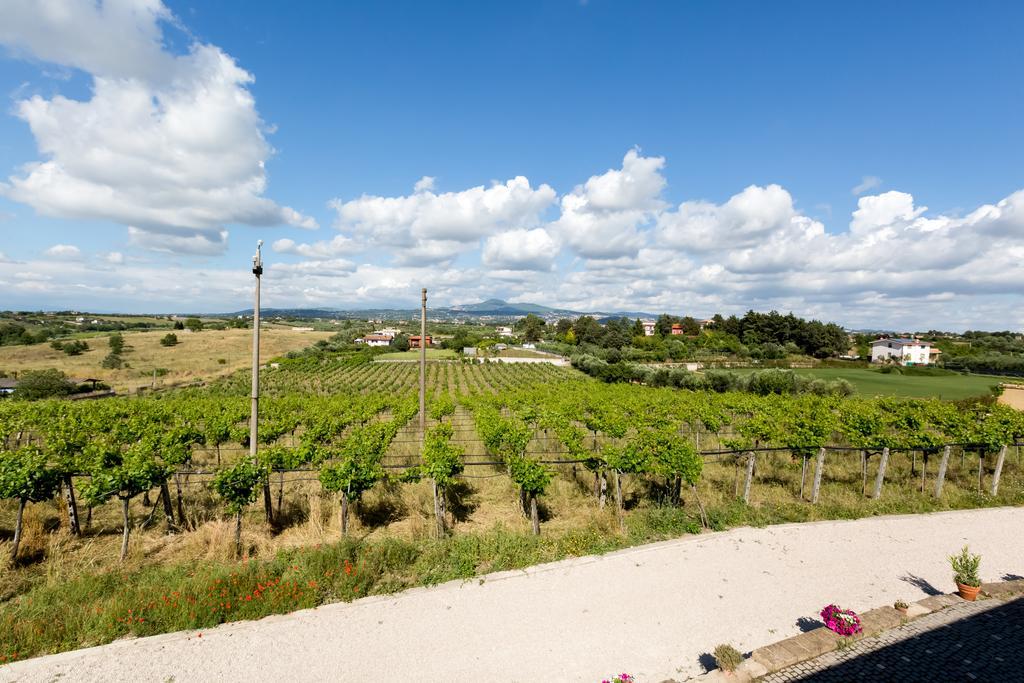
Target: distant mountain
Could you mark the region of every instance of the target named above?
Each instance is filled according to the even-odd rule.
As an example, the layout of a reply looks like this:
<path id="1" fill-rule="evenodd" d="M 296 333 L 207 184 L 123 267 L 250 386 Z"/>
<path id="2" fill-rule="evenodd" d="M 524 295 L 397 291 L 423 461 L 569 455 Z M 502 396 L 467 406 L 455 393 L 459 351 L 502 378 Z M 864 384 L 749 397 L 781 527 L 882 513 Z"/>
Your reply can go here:
<path id="1" fill-rule="evenodd" d="M 539 315 L 553 315 L 557 314 L 574 315 L 580 315 L 580 313 L 564 309 L 558 309 L 542 305 L 529 303 L 509 303 L 499 299 L 490 299 L 486 301 L 474 304 L 465 304 L 449 307 L 447 310 L 453 313 L 462 313 L 482 315 L 525 315 L 531 313 Z"/>
<path id="2" fill-rule="evenodd" d="M 638 318 L 655 318 L 656 314 L 640 312 L 583 312 L 530 303 L 510 303 L 500 299 L 489 299 L 479 303 L 455 305 L 448 307 L 428 307 L 428 314 L 432 319 L 483 318 L 520 318 L 532 313 L 548 320 L 553 320 L 563 317 L 578 317 L 582 315 L 591 315 L 603 321 L 617 317 Z M 261 315 L 265 318 L 279 317 L 293 319 L 412 319 L 419 317 L 419 309 L 377 308 L 358 309 L 288 308 L 262 308 Z M 252 316 L 252 308 L 230 313 L 220 314 L 216 317 Z"/>

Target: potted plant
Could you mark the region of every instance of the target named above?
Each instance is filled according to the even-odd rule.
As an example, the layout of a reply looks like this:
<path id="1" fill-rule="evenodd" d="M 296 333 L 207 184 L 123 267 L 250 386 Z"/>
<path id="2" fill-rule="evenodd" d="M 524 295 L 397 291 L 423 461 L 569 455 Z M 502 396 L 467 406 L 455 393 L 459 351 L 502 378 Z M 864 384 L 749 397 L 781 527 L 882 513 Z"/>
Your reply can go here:
<path id="1" fill-rule="evenodd" d="M 903 616 L 906 616 L 908 611 L 909 606 L 906 602 L 901 599 L 897 599 L 893 605 L 894 609 L 898 612 Z"/>
<path id="2" fill-rule="evenodd" d="M 730 676 L 742 662 L 742 654 L 735 648 L 729 644 L 720 644 L 715 649 L 713 654 L 718 668 Z"/>
<path id="3" fill-rule="evenodd" d="M 965 545 L 959 554 L 950 556 L 949 560 L 954 572 L 954 579 L 957 585 L 959 596 L 968 601 L 975 601 L 979 592 L 981 583 L 978 572 L 980 564 L 981 556 L 976 554 L 972 555 L 969 551 L 969 547 Z"/>

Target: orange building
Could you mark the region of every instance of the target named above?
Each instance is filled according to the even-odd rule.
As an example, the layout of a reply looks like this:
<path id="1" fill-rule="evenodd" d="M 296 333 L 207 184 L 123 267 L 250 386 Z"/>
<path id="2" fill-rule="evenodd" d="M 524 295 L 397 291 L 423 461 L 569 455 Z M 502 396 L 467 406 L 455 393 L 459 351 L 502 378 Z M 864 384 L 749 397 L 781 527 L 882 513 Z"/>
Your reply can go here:
<path id="1" fill-rule="evenodd" d="M 420 343 L 421 337 L 418 335 L 414 335 L 409 337 L 409 343 L 410 349 L 416 349 L 420 348 Z M 426 346 L 429 347 L 432 345 L 432 338 L 429 334 L 426 337 Z"/>

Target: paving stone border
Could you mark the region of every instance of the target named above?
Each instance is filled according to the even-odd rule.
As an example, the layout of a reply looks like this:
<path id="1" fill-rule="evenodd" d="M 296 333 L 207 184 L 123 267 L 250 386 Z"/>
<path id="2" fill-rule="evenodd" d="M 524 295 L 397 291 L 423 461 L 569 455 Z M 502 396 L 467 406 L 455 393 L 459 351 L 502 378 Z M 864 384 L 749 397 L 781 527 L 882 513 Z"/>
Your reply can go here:
<path id="1" fill-rule="evenodd" d="M 843 639 L 823 626 L 770 645 L 755 649 L 731 675 L 716 669 L 697 678 L 704 683 L 721 682 L 740 683 L 752 681 L 798 663 L 809 660 L 837 649 Z M 890 606 L 879 607 L 860 614 L 863 632 L 849 639 L 854 641 L 873 636 L 906 623 L 920 617 L 965 602 L 956 593 L 930 596 L 909 605 L 905 616 Z M 1004 598 L 1024 594 L 1024 579 L 982 584 L 979 599 Z"/>

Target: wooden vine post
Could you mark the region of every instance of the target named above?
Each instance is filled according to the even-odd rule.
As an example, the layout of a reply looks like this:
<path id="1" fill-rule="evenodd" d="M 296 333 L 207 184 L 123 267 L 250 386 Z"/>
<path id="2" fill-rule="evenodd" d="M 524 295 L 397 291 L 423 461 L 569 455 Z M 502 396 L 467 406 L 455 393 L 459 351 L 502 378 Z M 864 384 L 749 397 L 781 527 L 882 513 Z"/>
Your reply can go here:
<path id="1" fill-rule="evenodd" d="M 997 495 L 999 483 L 1006 455 L 1007 447 L 1006 445 L 1002 445 L 998 453 L 997 460 L 993 476 L 991 487 L 991 495 L 993 496 Z"/>
<path id="2" fill-rule="evenodd" d="M 623 502 L 621 479 L 621 475 L 617 468 L 614 472 L 615 492 L 618 519 L 620 528 L 623 532 L 625 528 Z"/>
<path id="3" fill-rule="evenodd" d="M 818 501 L 822 475 L 824 465 L 826 449 L 821 447 L 818 453 L 815 468 L 811 502 L 815 505 Z"/>
<path id="4" fill-rule="evenodd" d="M 862 496 L 866 495 L 867 489 L 867 460 L 868 458 L 866 450 L 861 450 L 860 452 L 862 475 Z"/>
<path id="5" fill-rule="evenodd" d="M 800 494 L 800 499 L 803 500 L 805 499 L 805 489 L 806 477 L 808 461 L 808 457 L 806 453 L 801 453 L 802 461 L 801 477 Z"/>
<path id="6" fill-rule="evenodd" d="M 947 445 L 944 447 L 942 457 L 940 461 L 934 489 L 934 497 L 939 498 L 941 494 L 950 456 L 951 447 Z"/>
<path id="7" fill-rule="evenodd" d="M 889 458 L 889 447 L 884 447 L 881 455 L 872 498 L 876 499 L 880 498 L 884 481 L 885 474 Z"/>
<path id="8" fill-rule="evenodd" d="M 537 497 L 535 492 L 530 492 L 530 515 L 532 526 L 532 531 L 534 535 L 540 535 L 540 525 L 538 504 Z"/>

